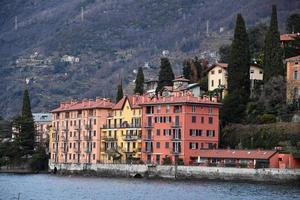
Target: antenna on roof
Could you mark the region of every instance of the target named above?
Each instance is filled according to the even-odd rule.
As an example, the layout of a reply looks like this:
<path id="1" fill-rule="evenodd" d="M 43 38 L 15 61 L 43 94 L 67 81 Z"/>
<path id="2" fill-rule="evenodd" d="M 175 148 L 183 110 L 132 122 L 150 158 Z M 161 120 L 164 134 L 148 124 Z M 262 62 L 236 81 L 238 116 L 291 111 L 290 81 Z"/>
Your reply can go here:
<path id="1" fill-rule="evenodd" d="M 14 27 L 16 31 L 18 28 L 18 18 L 19 17 L 15 16 L 15 26 Z"/>

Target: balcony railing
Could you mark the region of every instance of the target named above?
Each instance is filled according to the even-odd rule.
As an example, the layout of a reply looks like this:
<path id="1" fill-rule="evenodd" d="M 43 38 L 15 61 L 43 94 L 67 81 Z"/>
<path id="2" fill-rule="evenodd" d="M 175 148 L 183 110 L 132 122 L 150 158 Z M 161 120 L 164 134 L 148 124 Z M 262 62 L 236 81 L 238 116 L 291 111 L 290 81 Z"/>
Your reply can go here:
<path id="1" fill-rule="evenodd" d="M 150 136 L 144 136 L 142 139 L 142 140 L 147 141 L 153 140 L 153 136 L 152 135 Z"/>
<path id="2" fill-rule="evenodd" d="M 92 129 L 92 125 L 90 124 L 86 124 L 85 127 L 86 130 L 91 130 Z"/>
<path id="3" fill-rule="evenodd" d="M 179 149 L 172 149 L 171 152 L 173 154 L 180 154 L 181 152 L 181 150 Z"/>
<path id="4" fill-rule="evenodd" d="M 90 135 L 85 135 L 84 138 L 84 140 L 92 140 L 92 136 Z"/>
<path id="5" fill-rule="evenodd" d="M 108 141 L 115 141 L 118 139 L 112 136 L 105 136 L 101 138 L 103 139 L 101 140 Z"/>
<path id="6" fill-rule="evenodd" d="M 91 148 L 85 148 L 85 153 L 91 153 L 92 149 L 91 151 Z"/>
<path id="7" fill-rule="evenodd" d="M 170 126 L 173 128 L 180 128 L 181 126 L 181 124 L 179 123 L 174 123 Z"/>
<path id="8" fill-rule="evenodd" d="M 153 128 L 153 123 L 146 123 L 148 124 L 144 124 L 144 127 L 149 129 Z"/>
<path id="9" fill-rule="evenodd" d="M 153 152 L 153 148 L 145 148 L 141 150 L 143 151 L 141 152 L 146 153 L 152 153 Z"/>
<path id="10" fill-rule="evenodd" d="M 172 139 L 173 141 L 180 140 L 181 140 L 181 134 L 176 134 L 174 135 L 173 135 Z"/>
<path id="11" fill-rule="evenodd" d="M 63 127 L 62 130 L 64 132 L 68 132 L 68 127 Z"/>
<path id="12" fill-rule="evenodd" d="M 139 135 L 123 135 L 123 140 L 126 141 L 132 141 L 136 140 L 141 139 L 141 136 Z"/>
<path id="13" fill-rule="evenodd" d="M 125 124 L 111 124 L 113 125 L 106 124 L 101 127 L 104 129 L 112 129 L 127 128 L 141 128 L 141 124 L 129 124 L 123 123 Z"/>

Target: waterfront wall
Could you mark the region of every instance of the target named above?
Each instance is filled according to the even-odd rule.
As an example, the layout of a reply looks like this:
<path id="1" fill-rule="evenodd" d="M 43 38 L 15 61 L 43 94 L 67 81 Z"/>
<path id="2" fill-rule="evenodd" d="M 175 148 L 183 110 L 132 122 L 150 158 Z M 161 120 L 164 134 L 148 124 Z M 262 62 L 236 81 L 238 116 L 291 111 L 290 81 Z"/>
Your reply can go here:
<path id="1" fill-rule="evenodd" d="M 138 165 L 116 164 L 93 164 L 89 165 L 83 164 L 56 164 L 50 163 L 49 168 L 52 172 L 56 166 L 58 174 L 73 174 L 97 176 L 108 177 L 145 177 L 152 178 L 185 179 L 189 179 L 200 180 L 204 179 L 219 180 L 239 180 L 250 181 L 273 182 L 277 182 L 281 183 L 286 182 L 299 182 L 300 178 L 300 169 L 259 169 L 237 168 L 208 167 L 192 166 L 168 166 Z"/>

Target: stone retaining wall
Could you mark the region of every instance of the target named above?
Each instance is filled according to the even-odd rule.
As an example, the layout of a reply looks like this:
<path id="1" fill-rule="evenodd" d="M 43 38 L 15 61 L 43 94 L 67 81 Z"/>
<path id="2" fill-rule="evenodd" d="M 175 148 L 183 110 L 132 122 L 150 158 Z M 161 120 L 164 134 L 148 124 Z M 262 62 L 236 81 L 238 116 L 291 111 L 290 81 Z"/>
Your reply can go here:
<path id="1" fill-rule="evenodd" d="M 137 176 L 153 178 L 186 179 L 192 179 L 199 180 L 203 179 L 234 180 L 261 181 L 274 182 L 300 182 L 300 169 L 259 169 L 237 168 L 210 167 L 190 166 L 168 166 L 138 165 L 116 164 L 93 164 L 89 165 L 83 164 L 56 164 L 50 163 L 49 168 L 52 172 L 56 166 L 58 174 L 75 174 L 99 176 L 112 177 L 132 177 Z"/>

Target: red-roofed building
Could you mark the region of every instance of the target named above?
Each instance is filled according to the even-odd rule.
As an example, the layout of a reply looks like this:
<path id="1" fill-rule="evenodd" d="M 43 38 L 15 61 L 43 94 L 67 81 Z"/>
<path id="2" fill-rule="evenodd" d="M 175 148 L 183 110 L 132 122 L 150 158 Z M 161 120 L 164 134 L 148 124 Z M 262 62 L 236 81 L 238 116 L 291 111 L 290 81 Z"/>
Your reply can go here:
<path id="1" fill-rule="evenodd" d="M 91 100 L 85 99 L 81 101 L 76 101 L 72 100 L 67 102 L 62 102 L 58 108 L 52 110 L 52 124 L 53 130 L 50 137 L 50 141 L 49 145 L 51 154 L 50 159 L 50 163 L 86 163 L 90 164 L 100 162 L 100 129 L 106 122 L 106 120 L 114 105 L 109 99 L 102 98 L 98 98 L 95 100 Z"/>
<path id="2" fill-rule="evenodd" d="M 286 59 L 287 67 L 286 66 L 287 74 L 286 72 L 287 88 L 287 101 L 288 103 L 299 102 L 300 98 L 300 55 Z"/>
<path id="3" fill-rule="evenodd" d="M 202 166 L 207 166 L 230 167 L 236 167 L 257 168 L 300 168 L 300 159 L 295 158 L 292 154 L 288 153 L 280 153 L 276 150 L 245 150 L 223 149 L 216 149 L 212 150 L 200 150 L 199 156 L 196 163 Z"/>
<path id="4" fill-rule="evenodd" d="M 213 149 L 218 147 L 219 137 L 219 109 L 221 105 L 215 99 L 211 100 L 208 98 L 195 97 L 189 90 L 180 90 L 178 91 L 171 91 L 154 97 L 146 95 L 143 96 L 140 104 L 142 108 L 142 133 L 143 137 L 142 146 L 142 158 L 145 163 L 152 163 L 161 164 L 167 160 L 171 160 L 174 164 L 174 159 L 181 159 L 187 166 L 191 161 L 195 161 L 199 155 L 199 149 Z"/>

